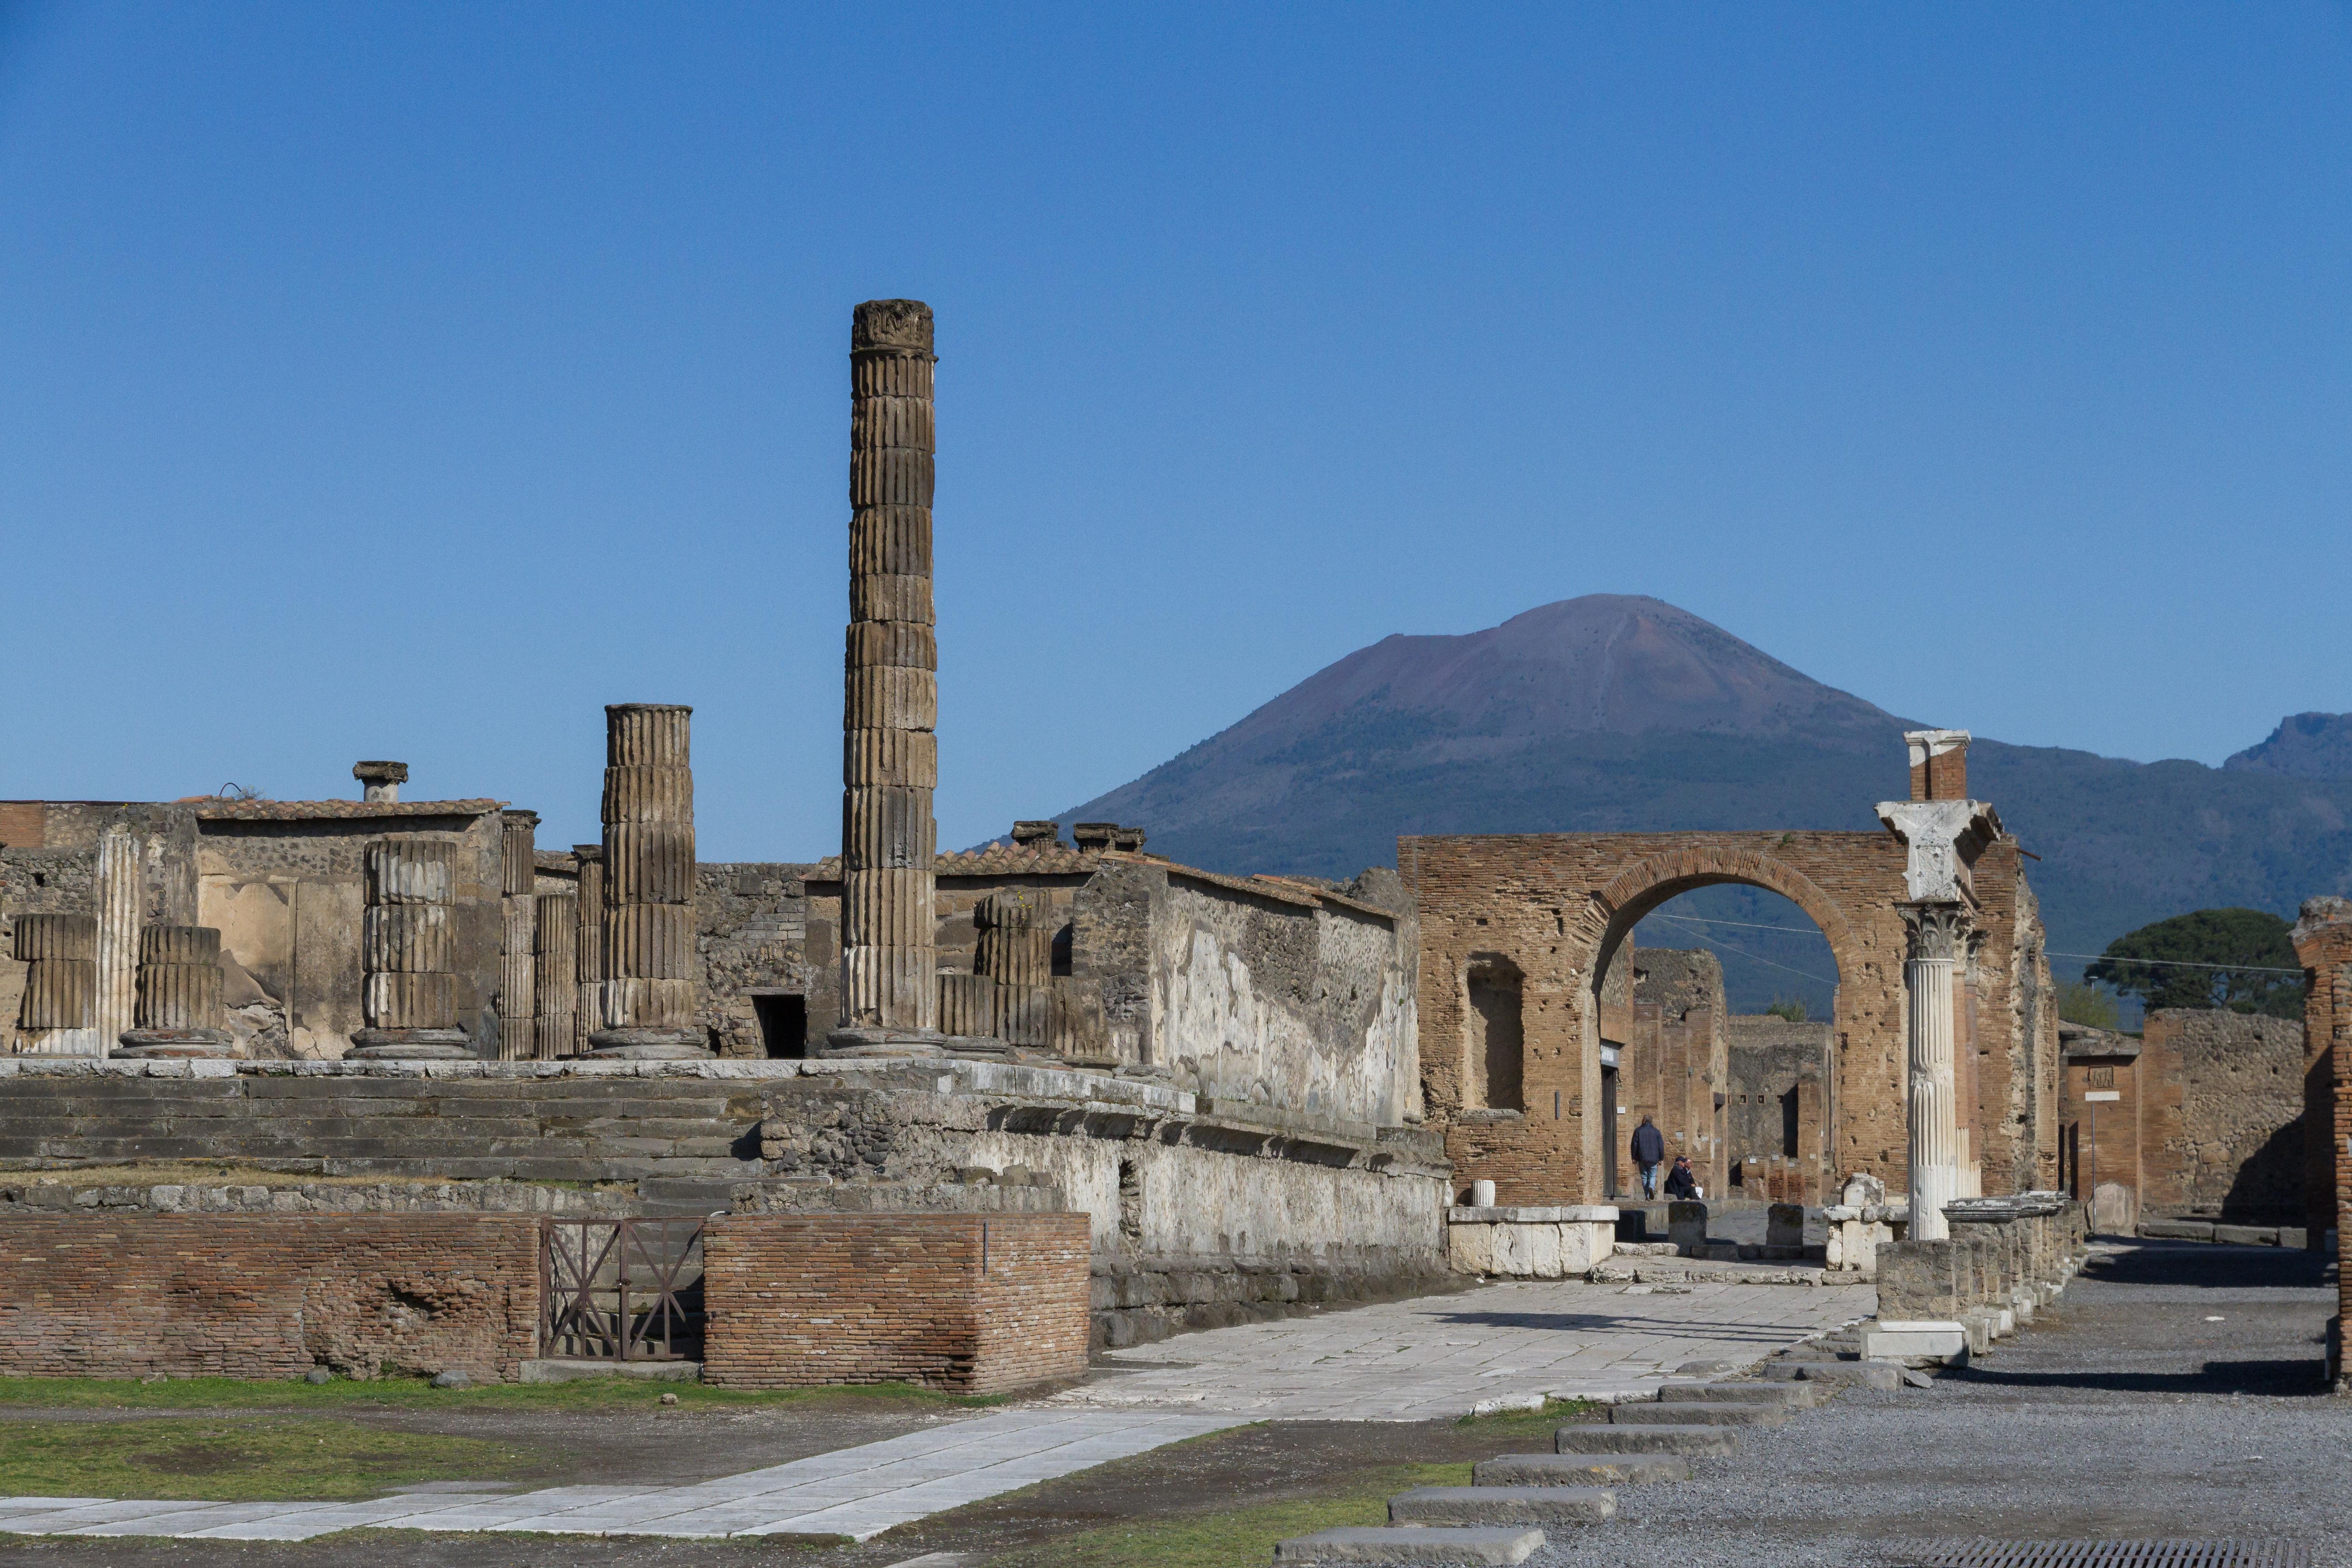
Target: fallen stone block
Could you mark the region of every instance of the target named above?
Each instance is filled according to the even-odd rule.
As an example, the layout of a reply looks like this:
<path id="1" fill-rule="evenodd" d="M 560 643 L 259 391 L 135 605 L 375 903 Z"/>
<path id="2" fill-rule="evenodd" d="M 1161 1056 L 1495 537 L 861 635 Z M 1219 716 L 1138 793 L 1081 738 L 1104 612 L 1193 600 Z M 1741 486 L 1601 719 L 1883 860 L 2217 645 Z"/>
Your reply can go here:
<path id="1" fill-rule="evenodd" d="M 1612 1425 L 1581 1425 L 1560 1427 L 1555 1434 L 1555 1451 L 1563 1454 L 1655 1454 L 1693 1456 L 1727 1455 L 1738 1452 L 1738 1437 L 1732 1429 L 1716 1426 Z"/>
<path id="2" fill-rule="evenodd" d="M 2137 1228 L 2139 1236 L 2144 1238 L 2210 1241 L 2213 1239 L 2214 1226 L 2210 1221 L 2174 1220 L 2142 1220 Z"/>
<path id="3" fill-rule="evenodd" d="M 1932 1387 L 1934 1383 L 1932 1375 L 1923 1370 L 1905 1368 L 1901 1373 L 1902 1381 L 1908 1386 L 1919 1388 Z"/>
<path id="4" fill-rule="evenodd" d="M 1551 1486 L 1581 1487 L 1679 1482 L 1690 1479 L 1689 1460 L 1673 1456 L 1597 1458 L 1582 1454 L 1510 1454 L 1475 1464 L 1472 1477 L 1475 1486 Z"/>
<path id="5" fill-rule="evenodd" d="M 1521 1563 L 1544 1543 L 1545 1534 L 1539 1528 L 1503 1527 L 1355 1527 L 1330 1530 L 1277 1542 L 1273 1560 L 1278 1563 L 1379 1563 L 1463 1565 L 1506 1565 Z"/>
<path id="6" fill-rule="evenodd" d="M 1790 1408 L 1784 1405 L 1741 1402 L 1678 1402 L 1612 1405 L 1609 1415 L 1612 1426 L 1727 1426 L 1778 1425 L 1790 1419 Z"/>
<path id="7" fill-rule="evenodd" d="M 1964 1323 L 1948 1320 L 1889 1321 L 1864 1328 L 1859 1334 L 1864 1359 L 1955 1358 L 1965 1359 L 1969 1352 L 1969 1331 Z"/>
<path id="8" fill-rule="evenodd" d="M 1860 1361 L 1854 1362 L 1803 1362 L 1769 1363 L 1765 1369 L 1766 1377 L 1862 1386 L 1890 1392 L 1902 1386 L 1901 1368 L 1893 1363 Z"/>
<path id="9" fill-rule="evenodd" d="M 1560 1485 L 1483 1485 L 1416 1488 L 1390 1500 L 1390 1520 L 1396 1524 L 1565 1524 L 1599 1523 L 1615 1516 L 1616 1505 L 1612 1492 L 1601 1487 Z"/>
<path id="10" fill-rule="evenodd" d="M 2276 1227 L 2261 1227 L 2216 1224 L 2213 1227 L 2212 1238 L 2216 1243 L 2255 1246 L 2276 1246 L 2280 1242 Z"/>
<path id="11" fill-rule="evenodd" d="M 2308 1231 L 2306 1227 L 2297 1226 L 2281 1226 L 2278 1230 L 2278 1244 L 2281 1247 L 2294 1250 L 2305 1250 L 2308 1248 Z"/>

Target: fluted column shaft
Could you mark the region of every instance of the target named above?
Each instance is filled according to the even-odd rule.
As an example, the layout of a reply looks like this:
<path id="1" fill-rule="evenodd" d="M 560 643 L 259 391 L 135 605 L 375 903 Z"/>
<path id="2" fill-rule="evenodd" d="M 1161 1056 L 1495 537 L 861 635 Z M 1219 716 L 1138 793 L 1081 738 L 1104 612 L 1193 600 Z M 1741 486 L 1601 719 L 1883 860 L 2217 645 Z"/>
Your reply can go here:
<path id="1" fill-rule="evenodd" d="M 604 897 L 604 847 L 600 844 L 573 846 L 579 867 L 575 968 L 577 1000 L 572 1053 L 585 1054 L 589 1048 L 588 1036 L 599 1026 L 602 986 L 604 978 L 603 919 Z"/>
<path id="2" fill-rule="evenodd" d="M 1965 906 L 1953 903 L 1918 903 L 1902 906 L 1909 941 L 1905 973 L 1908 1000 L 1908 1128 L 1909 1236 L 1916 1240 L 1940 1240 L 1949 1237 L 1943 1206 L 1958 1197 L 1958 1106 L 1954 1071 L 1955 980 L 1970 924 Z"/>
<path id="3" fill-rule="evenodd" d="M 931 559 L 934 474 L 933 323 L 929 306 L 912 300 L 877 300 L 856 308 L 852 342 L 851 612 L 845 653 L 842 1025 L 856 1028 L 934 1032 L 939 1021 L 934 878 L 937 689 Z"/>
<path id="4" fill-rule="evenodd" d="M 353 1057 L 461 1058 L 475 1055 L 471 1041 L 457 1024 L 452 931 L 457 884 L 458 839 L 446 834 L 407 833 L 384 835 L 368 843 L 363 857 L 365 879 L 362 942 L 363 1028 L 353 1036 Z"/>
<path id="5" fill-rule="evenodd" d="M 109 828 L 98 839 L 94 884 L 97 922 L 96 946 L 96 1025 L 100 1045 L 97 1054 L 105 1056 L 121 1034 L 133 1029 L 136 1020 L 137 973 L 142 900 L 138 840 L 126 830 Z"/>
<path id="6" fill-rule="evenodd" d="M 598 1055 L 677 1058 L 709 1056 L 698 1018 L 693 902 L 695 852 L 690 745 L 690 706 L 623 703 L 607 707 L 607 755 L 604 795 L 602 980 L 599 985 L 598 1026 L 589 1038 Z"/>
<path id="7" fill-rule="evenodd" d="M 500 1024 L 500 1058 L 508 1060 L 532 1059 L 540 1055 L 537 1041 L 535 834 L 538 814 L 525 810 L 501 811 L 501 910 L 503 928 L 501 985 L 498 1008 Z"/>
<path id="8" fill-rule="evenodd" d="M 226 1027 L 220 933 L 215 928 L 156 923 L 141 931 L 137 975 L 136 1027 L 124 1032 L 111 1055 L 129 1058 L 226 1057 L 233 1054 L 234 1037 Z"/>
<path id="9" fill-rule="evenodd" d="M 95 1028 L 97 920 L 88 915 L 47 912 L 19 914 L 14 923 L 11 956 L 27 965 L 18 1014 L 19 1048 L 33 1055 L 77 1056 L 105 1055 L 106 1046 Z"/>
<path id="10" fill-rule="evenodd" d="M 579 995 L 577 974 L 578 896 L 570 892 L 535 894 L 534 952 L 535 985 L 537 1002 L 536 1039 L 538 1059 L 551 1060 L 572 1052 L 578 1027 L 576 1011 Z"/>

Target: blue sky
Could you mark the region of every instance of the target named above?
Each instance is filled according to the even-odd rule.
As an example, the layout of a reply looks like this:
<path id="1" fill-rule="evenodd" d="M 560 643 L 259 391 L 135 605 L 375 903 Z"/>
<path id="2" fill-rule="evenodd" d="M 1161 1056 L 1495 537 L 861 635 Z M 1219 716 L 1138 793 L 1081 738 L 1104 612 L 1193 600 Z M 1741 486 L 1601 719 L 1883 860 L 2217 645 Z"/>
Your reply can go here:
<path id="1" fill-rule="evenodd" d="M 353 758 L 408 759 L 415 795 L 497 795 L 543 812 L 542 844 L 593 837 L 604 702 L 692 701 L 705 858 L 812 858 L 836 846 L 849 308 L 868 296 L 920 296 L 939 315 L 942 842 L 966 844 L 1125 782 L 1343 654 L 1393 631 L 1464 632 L 1587 591 L 1655 594 L 1894 711 L 2014 742 L 2218 762 L 2298 709 L 2352 710 L 2352 20 L 2341 6 L 1034 8 L 0 4 L 0 796 L 171 798 L 237 782 L 285 799 L 351 793 Z"/>

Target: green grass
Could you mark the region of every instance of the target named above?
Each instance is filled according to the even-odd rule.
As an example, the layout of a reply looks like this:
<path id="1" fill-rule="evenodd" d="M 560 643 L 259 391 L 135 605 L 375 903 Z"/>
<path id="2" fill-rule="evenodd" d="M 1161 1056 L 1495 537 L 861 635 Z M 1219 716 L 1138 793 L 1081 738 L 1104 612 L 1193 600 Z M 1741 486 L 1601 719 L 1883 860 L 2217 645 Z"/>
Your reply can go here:
<path id="1" fill-rule="evenodd" d="M 286 1500 L 344 1500 L 372 1497 L 392 1487 L 436 1479 L 519 1479 L 545 1462 L 546 1455 L 516 1445 L 446 1436 L 383 1431 L 341 1420 L 291 1416 L 234 1417 L 215 1420 L 175 1418 L 81 1422 L 0 1421 L 0 1495 L 78 1496 L 228 1501 Z"/>
<path id="2" fill-rule="evenodd" d="M 386 1377 L 365 1381 L 340 1379 L 316 1386 L 300 1381 L 253 1382 L 221 1378 L 164 1379 L 150 1382 L 95 1379 L 0 1377 L 0 1406 L 74 1409 L 275 1409 L 329 1412 L 373 1407 L 551 1410 L 618 1410 L 658 1405 L 664 1394 L 676 1394 L 680 1407 L 770 1405 L 893 1399 L 950 1407 L 984 1407 L 1003 1403 L 1003 1395 L 962 1396 L 901 1384 L 831 1386 L 769 1392 L 735 1390 L 700 1384 L 603 1377 L 550 1385 L 488 1384 L 463 1390 L 435 1390 L 424 1377 Z"/>
<path id="3" fill-rule="evenodd" d="M 1549 1436 L 1553 1428 L 1567 1423 L 1590 1419 L 1601 1412 L 1602 1407 L 1586 1400 L 1564 1400 L 1549 1398 L 1540 1411 L 1515 1411 L 1483 1416 L 1463 1416 L 1456 1424 L 1484 1435 L 1490 1434 L 1499 1436 Z"/>
<path id="4" fill-rule="evenodd" d="M 1370 1469 L 1349 1479 L 1344 1487 L 1320 1495 L 1217 1511 L 1092 1529 L 992 1561 L 992 1568 L 1223 1568 L 1268 1563 L 1277 1541 L 1328 1529 L 1386 1523 L 1388 1500 L 1396 1493 L 1418 1486 L 1469 1484 L 1471 1466 L 1465 1464 L 1424 1464 Z"/>

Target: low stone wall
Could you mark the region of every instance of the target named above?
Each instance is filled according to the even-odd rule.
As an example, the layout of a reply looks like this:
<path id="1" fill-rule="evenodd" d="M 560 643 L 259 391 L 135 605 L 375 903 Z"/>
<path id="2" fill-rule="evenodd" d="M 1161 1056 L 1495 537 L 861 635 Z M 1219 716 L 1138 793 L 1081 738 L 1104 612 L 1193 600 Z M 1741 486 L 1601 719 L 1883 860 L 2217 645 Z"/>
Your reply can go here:
<path id="1" fill-rule="evenodd" d="M 961 1060 L 488 1063 L 47 1062 L 0 1059 L 0 1205 L 141 1207 L 289 1212 L 462 1208 L 581 1214 L 1024 1212 L 1068 1206 L 1090 1216 L 1096 1344 L 1112 1347 L 1307 1310 L 1453 1288 L 1444 1222 L 1451 1184 L 1437 1135 L 1202 1101 L 1155 1077 Z M 136 1167 L 158 1163 L 273 1173 L 268 1185 L 136 1181 Z"/>
<path id="2" fill-rule="evenodd" d="M 1606 1260 L 1613 1249 L 1618 1210 L 1611 1205 L 1572 1205 L 1543 1207 L 1457 1206 L 1447 1211 L 1449 1263 L 1454 1272 L 1462 1275 L 1556 1279 L 1580 1274 Z"/>
<path id="3" fill-rule="evenodd" d="M 2062 1194 L 2038 1193 L 2011 1197 L 1960 1200 L 1944 1209 L 1951 1234 L 1949 1240 L 1904 1240 L 1879 1248 L 1875 1276 L 1881 1321 L 1966 1321 L 1973 1314 L 2007 1312 L 2017 1321 L 2029 1321 L 2036 1309 L 2055 1298 L 2080 1267 L 2087 1251 L 2088 1215 L 2083 1205 Z"/>
<path id="4" fill-rule="evenodd" d="M 1088 1228 L 1086 1215 L 1066 1212 L 984 1215 L 914 1214 L 721 1217 L 707 1221 L 703 1242 L 705 1302 L 704 1381 L 755 1389 L 906 1381 L 968 1394 L 994 1393 L 1084 1374 L 1088 1345 Z"/>
<path id="5" fill-rule="evenodd" d="M 539 1226 L 533 1217 L 477 1215 L 205 1215 L 124 1213 L 9 1215 L 0 1232 L 0 1370 L 13 1375 L 126 1378 L 156 1375 L 287 1379 L 321 1366 L 352 1376 L 462 1371 L 481 1381 L 514 1381 L 536 1348 L 540 1300 Z"/>

